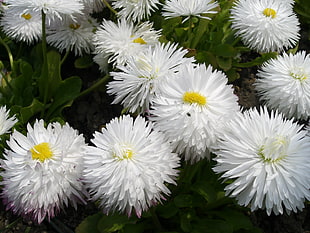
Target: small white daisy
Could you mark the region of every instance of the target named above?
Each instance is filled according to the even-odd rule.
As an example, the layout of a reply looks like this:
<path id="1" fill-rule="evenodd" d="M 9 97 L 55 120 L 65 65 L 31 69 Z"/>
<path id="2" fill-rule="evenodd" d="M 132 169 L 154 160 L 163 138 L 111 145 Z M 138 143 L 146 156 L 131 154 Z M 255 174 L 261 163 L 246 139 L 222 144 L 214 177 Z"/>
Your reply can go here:
<path id="1" fill-rule="evenodd" d="M 125 212 L 130 216 L 133 210 L 138 217 L 151 206 L 161 201 L 165 195 L 171 194 L 165 183 L 176 184 L 175 180 L 178 174 L 178 169 L 180 160 L 177 154 L 171 152 L 170 144 L 164 140 L 164 136 L 160 133 L 153 130 L 151 123 L 147 123 L 142 117 L 138 116 L 135 120 L 131 117 L 127 115 L 119 118 L 112 119 L 101 132 L 95 132 L 92 141 L 95 147 L 90 147 L 85 158 L 85 163 L 84 178 L 93 200 L 100 200 L 100 205 L 105 213 L 117 211 L 122 213 Z"/>
<path id="2" fill-rule="evenodd" d="M 188 64 L 183 66 L 183 69 L 174 77 L 170 78 L 166 85 L 162 88 L 160 97 L 154 99 L 154 103 L 151 110 L 151 120 L 155 122 L 156 128 L 165 134 L 174 147 L 177 153 L 183 153 L 186 161 L 193 163 L 205 158 L 209 158 L 209 151 L 217 140 L 217 134 L 221 129 L 224 122 L 232 118 L 239 109 L 237 101 L 237 96 L 233 94 L 233 89 L 231 85 L 227 85 L 227 77 L 221 71 L 213 70 L 211 66 L 199 65 Z"/>
<path id="3" fill-rule="evenodd" d="M 207 16 L 204 15 L 207 14 L 214 14 L 218 12 L 214 9 L 218 7 L 218 5 L 217 1 L 209 0 L 167 0 L 164 5 L 162 11 L 162 15 L 166 18 L 172 18 L 182 16 L 186 16 L 186 18 L 182 21 L 184 22 L 189 19 L 190 16 L 194 16 L 210 20 L 211 18 Z"/>
<path id="4" fill-rule="evenodd" d="M 64 17 L 60 21 L 58 18 L 51 22 L 51 23 L 47 29 L 47 43 L 57 48 L 60 52 L 67 51 L 74 51 L 75 56 L 80 56 L 84 53 L 90 54 L 94 50 L 94 46 L 92 42 L 92 37 L 93 39 L 95 29 L 99 25 L 95 19 L 90 16 L 84 15 L 81 16 L 77 15 L 74 20 L 70 17 Z"/>
<path id="5" fill-rule="evenodd" d="M 260 95 L 260 99 L 265 102 L 268 107 L 272 109 L 277 109 L 289 118 L 295 117 L 297 119 L 302 119 L 307 120 L 310 115 L 310 55 L 304 51 L 300 51 L 295 54 L 286 54 L 280 55 L 276 58 L 270 60 L 263 64 L 257 75 L 260 78 L 255 81 L 255 88 Z"/>
<path id="6" fill-rule="evenodd" d="M 185 58 L 186 50 L 179 48 L 177 44 L 166 43 L 166 45 L 158 43 L 154 47 L 150 47 L 143 52 L 141 54 L 131 58 L 127 61 L 126 66 L 120 66 L 116 67 L 121 71 L 110 73 L 114 80 L 109 83 L 107 93 L 116 96 L 112 104 L 121 103 L 124 107 L 124 108 L 133 113 L 137 111 L 140 113 L 149 110 L 149 107 L 154 97 L 160 94 L 161 87 L 165 85 L 168 80 L 179 70 L 179 66 L 185 63 L 190 63 L 195 60 L 192 58 Z"/>
<path id="7" fill-rule="evenodd" d="M 268 52 L 281 51 L 295 46 L 299 39 L 299 22 L 297 17 L 293 10 L 293 1 L 265 0 L 238 0 L 231 10 L 232 27 L 235 31 L 235 36 L 240 36 L 244 44 L 250 48 L 260 52 Z"/>
<path id="8" fill-rule="evenodd" d="M 255 109 L 251 109 L 239 115 L 227 123 L 218 143 L 216 154 L 217 165 L 213 168 L 216 173 L 222 173 L 222 178 L 233 180 L 225 188 L 226 194 L 236 198 L 239 204 L 243 206 L 249 206 L 252 211 L 259 209 L 266 209 L 268 216 L 273 212 L 276 214 L 282 214 L 284 209 L 288 212 L 300 210 L 304 207 L 304 201 L 310 198 L 310 165 L 309 161 L 310 149 L 310 138 L 305 136 L 307 131 L 301 129 L 302 127 L 290 120 L 285 120 L 282 114 L 273 111 L 269 114 L 265 106 L 259 112 Z"/>
<path id="9" fill-rule="evenodd" d="M 84 188 L 82 184 L 83 158 L 86 146 L 82 135 L 78 135 L 77 131 L 72 128 L 66 123 L 63 127 L 58 123 L 51 123 L 45 129 L 43 120 L 35 122 L 33 127 L 27 124 L 27 137 L 17 131 L 12 132 L 10 139 L 7 143 L 10 149 L 5 151 L 4 159 L 0 160 L 2 169 L 1 174 L 2 179 L 1 184 L 3 186 L 2 195 L 6 208 L 12 210 L 15 214 L 19 214 L 36 222 L 41 223 L 46 218 L 50 219 L 65 206 L 67 206 L 69 201 L 75 208 L 78 202 L 86 203 L 83 199 Z"/>
<path id="10" fill-rule="evenodd" d="M 1 19 L 0 24 L 4 33 L 8 36 L 15 40 L 25 42 L 29 44 L 36 42 L 41 39 L 42 31 L 42 21 L 40 12 L 32 11 L 25 11 L 25 9 L 10 7 L 8 7 L 3 10 Z"/>
<path id="11" fill-rule="evenodd" d="M 122 9 L 118 12 L 118 16 L 121 18 L 125 18 L 127 20 L 131 20 L 135 22 L 139 22 L 143 19 L 147 18 L 151 13 L 151 12 L 156 10 L 157 8 L 158 10 L 159 0 L 113 0 L 112 4 L 114 8 L 118 9 Z"/>
<path id="12" fill-rule="evenodd" d="M 69 16 L 75 14 L 81 14 L 84 6 L 83 5 L 80 1 L 81 0 L 6 0 L 4 1 L 12 7 L 23 8 L 31 11 L 35 11 L 39 13 L 42 11 L 46 14 L 47 18 L 51 20 L 55 17 L 62 19 L 62 16 L 66 15 Z"/>
<path id="13" fill-rule="evenodd" d="M 134 56 L 138 54 L 149 45 L 153 45 L 158 43 L 159 31 L 154 30 L 152 27 L 152 23 L 148 22 L 144 22 L 136 26 L 134 26 L 132 22 L 124 20 L 120 20 L 117 24 L 109 20 L 104 20 L 96 32 L 93 39 L 95 47 L 95 53 L 97 54 L 102 53 L 109 58 L 108 63 L 114 63 L 114 65 L 123 65 L 130 56 Z"/>
<path id="14" fill-rule="evenodd" d="M 6 109 L 6 106 L 1 106 L 0 109 L 0 135 L 2 135 L 10 132 L 10 129 L 16 124 L 18 120 L 15 117 L 15 116 L 10 117 L 9 114 L 9 110 Z"/>

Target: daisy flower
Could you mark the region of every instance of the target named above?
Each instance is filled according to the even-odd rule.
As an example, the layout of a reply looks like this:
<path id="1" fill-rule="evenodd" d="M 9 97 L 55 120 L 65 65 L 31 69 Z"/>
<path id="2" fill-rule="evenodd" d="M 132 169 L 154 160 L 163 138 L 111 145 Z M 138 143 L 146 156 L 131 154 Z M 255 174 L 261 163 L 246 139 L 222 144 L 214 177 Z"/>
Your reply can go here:
<path id="1" fill-rule="evenodd" d="M 216 156 L 217 165 L 212 169 L 217 173 L 222 173 L 222 178 L 233 180 L 225 188 L 226 194 L 236 198 L 239 204 L 245 206 L 249 206 L 252 211 L 259 209 L 266 209 L 268 216 L 273 212 L 276 214 L 282 214 L 285 209 L 287 212 L 301 210 L 304 206 L 304 201 L 310 198 L 310 165 L 309 161 L 310 147 L 310 138 L 305 136 L 307 132 L 300 126 L 292 120 L 286 120 L 277 111 L 273 111 L 269 114 L 266 107 L 261 107 L 260 112 L 256 109 L 251 109 L 235 117 L 234 120 L 226 123 L 225 130 L 221 136 L 217 146 Z"/>
<path id="2" fill-rule="evenodd" d="M 16 124 L 18 120 L 15 117 L 15 116 L 10 117 L 9 114 L 9 110 L 6 109 L 6 106 L 1 106 L 0 109 L 0 135 L 4 135 L 3 134 L 9 133 L 10 129 Z"/>
<path id="3" fill-rule="evenodd" d="M 78 201 L 85 203 L 83 199 L 84 188 L 81 181 L 83 169 L 83 158 L 86 145 L 82 135 L 78 135 L 77 131 L 72 128 L 67 124 L 62 126 L 58 123 L 50 123 L 45 129 L 43 120 L 35 122 L 33 128 L 28 123 L 26 136 L 17 131 L 12 132 L 10 139 L 7 143 L 9 148 L 4 155 L 4 159 L 0 160 L 3 171 L 0 173 L 2 178 L 1 184 L 3 187 L 2 196 L 7 209 L 32 220 L 40 224 L 46 218 L 50 219 L 66 205 L 67 207 L 69 200 L 75 208 Z"/>
<path id="4" fill-rule="evenodd" d="M 60 52 L 67 51 L 74 51 L 75 56 L 80 56 L 84 53 L 90 54 L 94 48 L 92 41 L 96 27 L 99 25 L 96 20 L 89 16 L 85 15 L 77 16 L 74 21 L 71 17 L 64 17 L 62 20 L 56 19 L 50 23 L 52 24 L 47 28 L 47 37 L 46 39 L 49 44 L 57 48 Z"/>
<path id="5" fill-rule="evenodd" d="M 29 44 L 33 43 L 41 39 L 42 31 L 42 21 L 40 12 L 32 11 L 24 11 L 24 9 L 16 8 L 12 7 L 8 7 L 3 10 L 1 19 L 0 24 L 4 33 L 8 36 L 15 40 L 25 42 Z"/>
<path id="6" fill-rule="evenodd" d="M 147 18 L 151 13 L 151 12 L 156 10 L 157 9 L 158 9 L 159 0 L 113 0 L 112 4 L 114 8 L 121 9 L 118 13 L 118 16 L 127 20 L 131 20 L 135 22 L 139 22 L 143 19 Z"/>
<path id="7" fill-rule="evenodd" d="M 143 118 L 139 116 L 134 120 L 131 116 L 126 115 L 111 120 L 101 132 L 95 132 L 94 137 L 91 141 L 95 146 L 89 148 L 85 157 L 85 163 L 84 178 L 93 200 L 100 200 L 100 205 L 103 210 L 107 214 L 114 211 L 125 212 L 130 216 L 133 210 L 138 217 L 151 206 L 159 202 L 165 198 L 163 194 L 168 195 L 170 192 L 165 183 L 176 184 L 175 180 L 178 174 L 179 158 L 176 153 L 172 153 L 169 143 L 165 141 L 164 136 L 160 133 L 152 129 L 152 124 L 146 122 Z"/>
<path id="8" fill-rule="evenodd" d="M 284 54 L 279 56 L 264 63 L 256 76 L 261 77 L 255 81 L 255 88 L 260 95 L 260 99 L 265 102 L 268 107 L 272 109 L 277 109 L 289 118 L 295 117 L 297 119 L 302 119 L 307 120 L 310 115 L 310 55 L 304 51 L 300 51 L 295 54 Z"/>
<path id="9" fill-rule="evenodd" d="M 40 13 L 43 11 L 46 15 L 48 19 L 54 19 L 54 17 L 56 17 L 60 19 L 65 15 L 69 16 L 75 14 L 81 14 L 84 6 L 83 5 L 79 0 L 39 0 L 41 1 L 35 0 L 6 0 L 4 1 L 12 7 L 14 7 L 21 8 Z"/>
<path id="10" fill-rule="evenodd" d="M 166 43 L 166 45 L 158 43 L 154 47 L 150 47 L 140 54 L 135 57 L 132 57 L 127 61 L 126 66 L 118 66 L 119 72 L 111 72 L 110 74 L 114 80 L 109 83 L 107 93 L 116 96 L 112 104 L 121 103 L 128 111 L 133 113 L 137 111 L 140 112 L 148 111 L 153 98 L 160 93 L 161 87 L 178 71 L 181 64 L 194 62 L 194 58 L 185 58 L 184 56 L 188 51 L 177 47 L 177 44 Z"/>
<path id="11" fill-rule="evenodd" d="M 194 16 L 206 19 L 212 19 L 209 17 L 203 15 L 208 14 L 214 14 L 218 12 L 214 10 L 217 6 L 218 8 L 218 4 L 216 1 L 208 0 L 167 0 L 164 5 L 162 14 L 166 19 L 182 16 L 186 16 L 186 18 L 182 21 L 184 22 L 189 19 L 190 16 Z"/>
<path id="12" fill-rule="evenodd" d="M 239 109 L 237 101 L 237 96 L 233 94 L 233 89 L 231 85 L 227 85 L 227 77 L 221 71 L 213 70 L 211 66 L 187 64 L 182 66 L 182 68 L 176 77 L 172 77 L 162 89 L 159 97 L 154 99 L 154 103 L 150 112 L 152 121 L 154 121 L 156 129 L 164 133 L 172 144 L 176 152 L 184 155 L 186 161 L 193 163 L 205 158 L 209 158 L 209 151 L 217 140 L 217 134 L 222 128 L 222 123 L 232 118 Z"/>
<path id="13" fill-rule="evenodd" d="M 134 56 L 138 54 L 149 45 L 153 45 L 158 43 L 159 31 L 155 31 L 152 27 L 152 23 L 146 22 L 140 24 L 135 27 L 132 22 L 124 20 L 120 20 L 117 24 L 109 20 L 104 20 L 100 26 L 97 30 L 95 34 L 93 39 L 95 47 L 95 53 L 98 54 L 103 53 L 105 57 L 109 57 L 108 63 L 115 63 L 118 65 L 123 65 L 130 56 Z"/>
<path id="14" fill-rule="evenodd" d="M 244 44 L 250 48 L 260 52 L 268 52 L 281 51 L 295 46 L 299 39 L 299 22 L 297 17 L 293 10 L 293 1 L 265 0 L 238 0 L 231 10 L 232 27 L 235 31 L 235 35 L 240 36 Z"/>

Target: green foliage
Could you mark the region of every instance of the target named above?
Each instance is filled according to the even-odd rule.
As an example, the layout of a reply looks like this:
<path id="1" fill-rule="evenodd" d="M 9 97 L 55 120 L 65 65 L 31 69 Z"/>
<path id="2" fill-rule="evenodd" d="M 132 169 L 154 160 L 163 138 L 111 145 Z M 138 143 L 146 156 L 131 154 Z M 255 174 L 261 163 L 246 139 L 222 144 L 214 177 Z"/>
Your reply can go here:
<path id="1" fill-rule="evenodd" d="M 4 82 L 0 89 L 2 96 L 0 103 L 9 107 L 12 113 L 16 113 L 22 123 L 26 123 L 30 120 L 36 117 L 43 117 L 47 122 L 58 117 L 62 117 L 62 110 L 66 107 L 71 106 L 72 102 L 80 93 L 82 82 L 78 76 L 75 76 L 64 79 L 61 76 L 61 56 L 57 51 L 53 50 L 48 51 L 47 56 L 47 76 L 42 76 L 40 71 L 43 66 L 40 47 L 36 46 L 32 49 L 31 53 L 34 59 L 31 63 L 26 59 L 21 58 L 14 62 L 15 71 L 7 74 L 5 79 L 9 82 Z"/>
<path id="2" fill-rule="evenodd" d="M 223 184 L 218 182 L 218 177 L 212 172 L 210 161 L 204 160 L 192 165 L 187 164 L 181 170 L 180 178 L 177 186 L 168 186 L 172 191 L 171 197 L 162 203 L 152 208 L 139 219 L 134 216 L 128 217 L 116 214 L 107 216 L 101 213 L 88 217 L 76 228 L 76 233 L 98 232 L 103 233 L 109 233 L 116 232 L 121 233 L 128 232 L 190 232 L 203 233 L 207 232 L 214 233 L 260 233 L 261 231 L 253 226 L 250 220 L 246 209 L 236 206 L 232 200 L 224 195 L 223 188 Z"/>

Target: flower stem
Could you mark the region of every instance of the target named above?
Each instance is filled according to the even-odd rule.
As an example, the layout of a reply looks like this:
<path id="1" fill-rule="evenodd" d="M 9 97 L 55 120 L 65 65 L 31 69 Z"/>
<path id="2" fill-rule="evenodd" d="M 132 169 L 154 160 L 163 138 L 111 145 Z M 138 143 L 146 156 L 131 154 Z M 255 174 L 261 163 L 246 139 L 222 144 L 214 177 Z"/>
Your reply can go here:
<path id="1" fill-rule="evenodd" d="M 47 52 L 46 32 L 46 14 L 45 14 L 42 9 L 41 13 L 42 15 L 42 46 L 43 64 L 42 71 L 40 79 L 43 91 L 43 103 L 44 107 L 42 111 L 41 112 L 41 118 L 43 118 L 46 105 L 48 96 L 48 89 L 49 85 L 48 74 Z"/>
<path id="2" fill-rule="evenodd" d="M 106 83 L 110 78 L 110 77 L 108 74 L 106 75 L 102 78 L 100 79 L 91 86 L 80 93 L 77 97 L 78 98 L 79 98 L 88 94 L 100 86 Z"/>
<path id="3" fill-rule="evenodd" d="M 15 72 L 14 71 L 14 61 L 12 53 L 8 45 L 4 42 L 2 38 L 0 36 L 0 42 L 5 48 L 8 54 L 10 64 L 11 68 L 11 71 Z"/>
<path id="4" fill-rule="evenodd" d="M 108 7 L 110 11 L 116 15 L 119 13 L 109 4 L 107 0 L 102 0 L 103 3 Z"/>
<path id="5" fill-rule="evenodd" d="M 68 56 L 70 52 L 70 50 L 67 50 L 64 56 L 61 60 L 60 65 L 62 65 L 64 63 Z"/>
<path id="6" fill-rule="evenodd" d="M 13 92 L 13 88 L 14 90 L 13 86 L 12 86 L 7 78 L 6 74 L 1 71 L 0 70 L 0 74 L 5 81 L 5 82 L 11 91 Z"/>

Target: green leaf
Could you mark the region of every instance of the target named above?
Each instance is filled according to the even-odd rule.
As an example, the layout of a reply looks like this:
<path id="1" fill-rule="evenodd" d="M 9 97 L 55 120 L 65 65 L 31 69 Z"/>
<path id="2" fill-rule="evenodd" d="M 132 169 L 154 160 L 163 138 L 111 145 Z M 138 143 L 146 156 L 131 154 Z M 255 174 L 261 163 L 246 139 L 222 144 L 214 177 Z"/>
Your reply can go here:
<path id="1" fill-rule="evenodd" d="M 232 58 L 228 57 L 230 58 L 220 57 L 222 56 L 217 56 L 216 58 L 218 65 L 222 70 L 226 71 L 230 69 L 231 69 L 232 65 Z"/>
<path id="2" fill-rule="evenodd" d="M 99 221 L 104 215 L 103 213 L 98 213 L 87 217 L 76 227 L 75 232 L 78 233 L 100 233 L 100 232 L 97 226 Z"/>
<path id="3" fill-rule="evenodd" d="M 145 231 L 145 224 L 141 222 L 134 224 L 126 224 L 122 230 L 122 233 L 144 233 Z"/>
<path id="4" fill-rule="evenodd" d="M 209 20 L 207 20 L 202 18 L 198 20 L 200 21 L 199 22 L 197 28 L 195 30 L 195 36 L 194 36 L 192 41 L 191 44 L 191 48 L 196 48 L 196 47 L 199 43 L 201 39 L 204 34 L 208 29 Z"/>
<path id="5" fill-rule="evenodd" d="M 212 53 L 208 51 L 204 51 L 200 50 L 199 52 L 198 50 L 195 57 L 197 62 L 200 63 L 204 63 L 209 64 L 213 66 L 213 68 L 217 68 L 218 66 L 216 58 L 213 53 Z"/>
<path id="6" fill-rule="evenodd" d="M 172 217 L 174 216 L 178 213 L 179 209 L 175 206 L 174 202 L 170 201 L 171 202 L 168 202 L 163 205 L 161 205 L 157 206 L 156 211 L 160 217 L 165 218 L 167 219 Z"/>
<path id="7" fill-rule="evenodd" d="M 124 228 L 126 224 L 132 224 L 136 222 L 134 220 L 130 220 L 127 216 L 123 215 L 115 214 L 113 215 L 104 216 L 99 220 L 98 224 L 98 228 L 100 232 L 101 233 L 110 233 L 115 232 Z"/>
<path id="8" fill-rule="evenodd" d="M 191 223 L 194 218 L 195 218 L 195 214 L 194 210 L 188 210 L 190 211 L 183 212 L 181 213 L 180 218 L 180 223 L 181 229 L 185 232 L 191 232 L 192 228 L 192 227 Z"/>
<path id="9" fill-rule="evenodd" d="M 232 46 L 228 44 L 220 44 L 218 45 L 213 48 L 213 53 L 214 51 L 215 55 L 223 57 L 235 57 L 237 54 L 237 50 Z"/>
<path id="10" fill-rule="evenodd" d="M 32 102 L 29 106 L 21 108 L 20 112 L 21 116 L 21 121 L 24 123 L 28 122 L 28 120 L 36 114 L 40 112 L 44 109 L 44 104 L 39 101 L 35 97 Z"/>
<path id="11" fill-rule="evenodd" d="M 244 229 L 248 230 L 252 228 L 253 226 L 248 216 L 244 215 L 242 212 L 228 208 L 225 208 L 218 211 L 217 210 L 215 214 L 223 219 L 231 225 L 232 225 L 234 231 L 236 231 L 240 229 Z"/>
<path id="12" fill-rule="evenodd" d="M 236 69 L 233 68 L 225 72 L 228 78 L 229 83 L 231 83 L 240 78 L 240 74 L 238 73 Z"/>
<path id="13" fill-rule="evenodd" d="M 196 192 L 202 196 L 208 203 L 212 203 L 216 201 L 217 199 L 217 193 L 213 186 L 213 184 L 211 184 L 206 181 L 198 181 L 192 186 L 192 190 Z"/>
<path id="14" fill-rule="evenodd" d="M 193 228 L 192 233 L 233 233 L 233 227 L 227 222 L 222 220 L 212 219 L 201 219 L 196 222 L 192 224 Z"/>
<path id="15" fill-rule="evenodd" d="M 179 195 L 174 198 L 174 202 L 175 206 L 182 208 L 183 207 L 192 207 L 193 205 L 193 199 L 192 195 L 186 194 L 181 194 Z"/>
<path id="16" fill-rule="evenodd" d="M 75 60 L 74 63 L 75 68 L 82 69 L 88 68 L 92 66 L 93 65 L 93 61 L 91 56 L 82 56 L 84 57 L 80 57 Z"/>
<path id="17" fill-rule="evenodd" d="M 64 107 L 71 106 L 73 100 L 77 97 L 80 92 L 82 84 L 82 82 L 80 78 L 76 76 L 75 76 L 68 78 L 61 82 L 58 88 L 55 92 L 53 98 L 54 98 L 52 103 L 47 112 L 46 117 L 49 118 L 55 117 L 61 114 L 61 112 Z"/>
<path id="18" fill-rule="evenodd" d="M 275 58 L 277 57 L 278 53 L 274 52 L 270 52 L 272 53 L 267 53 L 263 54 L 259 57 L 258 57 L 253 60 L 249 62 L 241 63 L 236 63 L 235 62 L 234 67 L 245 68 L 256 66 L 262 65 L 262 64 L 270 59 Z"/>
<path id="19" fill-rule="evenodd" d="M 188 207 L 190 208 L 197 207 L 201 207 L 204 205 L 205 205 L 204 199 L 199 195 L 195 194 L 178 194 L 174 199 L 174 203 L 176 207 L 180 208 L 184 208 Z"/>
<path id="20" fill-rule="evenodd" d="M 61 75 L 61 64 L 60 66 L 61 55 L 57 52 L 53 50 L 49 52 L 48 52 L 47 56 L 48 66 L 48 71 L 49 93 L 50 94 L 49 97 L 49 99 L 58 88 L 59 87 L 62 80 Z"/>

